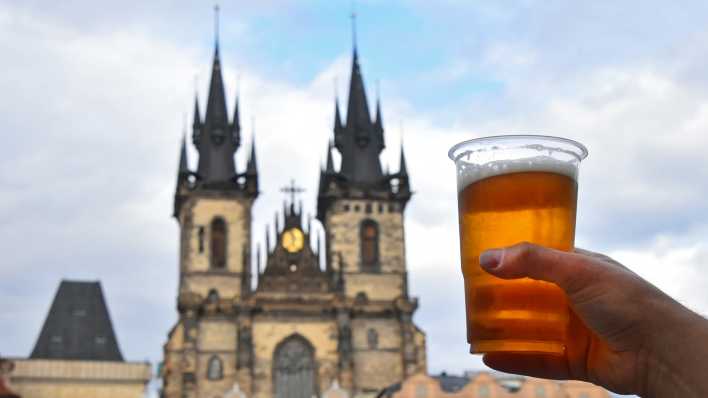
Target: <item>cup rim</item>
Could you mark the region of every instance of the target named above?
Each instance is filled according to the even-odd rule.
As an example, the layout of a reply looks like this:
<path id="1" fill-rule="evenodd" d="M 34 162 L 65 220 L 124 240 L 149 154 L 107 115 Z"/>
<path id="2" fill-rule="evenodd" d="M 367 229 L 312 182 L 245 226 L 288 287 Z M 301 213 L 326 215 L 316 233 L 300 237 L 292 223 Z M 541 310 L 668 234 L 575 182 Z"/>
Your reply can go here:
<path id="1" fill-rule="evenodd" d="M 459 150 L 462 147 L 471 144 L 483 144 L 489 141 L 502 141 L 518 139 L 536 139 L 542 141 L 553 141 L 569 145 L 575 149 L 564 151 L 571 154 L 581 161 L 588 156 L 588 150 L 584 145 L 577 141 L 567 138 L 555 136 L 539 134 L 505 134 L 501 135 L 487 136 L 466 140 L 458 143 L 452 146 L 448 152 L 448 156 L 452 161 L 456 162 L 462 154 L 455 156 L 455 152 Z"/>

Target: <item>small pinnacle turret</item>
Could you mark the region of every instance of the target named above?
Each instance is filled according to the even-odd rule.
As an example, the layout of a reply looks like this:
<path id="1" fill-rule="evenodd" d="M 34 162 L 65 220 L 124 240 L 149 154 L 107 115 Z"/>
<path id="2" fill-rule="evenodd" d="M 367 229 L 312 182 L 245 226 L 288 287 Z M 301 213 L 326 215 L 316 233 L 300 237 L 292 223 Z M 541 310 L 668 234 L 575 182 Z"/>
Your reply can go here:
<path id="1" fill-rule="evenodd" d="M 194 145 L 199 149 L 200 134 L 202 123 L 201 115 L 199 105 L 198 97 L 195 93 L 194 109 L 193 118 L 193 123 L 192 125 L 193 129 L 192 140 Z"/>
<path id="2" fill-rule="evenodd" d="M 188 161 L 187 157 L 186 142 L 186 135 L 183 135 L 180 152 L 179 162 L 179 166 L 178 174 L 180 178 L 185 177 L 189 174 Z"/>
<path id="3" fill-rule="evenodd" d="M 199 153 L 199 160 L 196 173 L 202 187 L 207 187 L 223 189 L 238 189 L 237 173 L 233 156 L 240 145 L 240 128 L 238 102 L 235 103 L 234 118 L 231 123 L 227 114 L 226 98 L 222 74 L 218 43 L 215 46 L 206 110 L 203 122 L 200 119 L 198 102 L 195 101 L 194 141 Z"/>
<path id="4" fill-rule="evenodd" d="M 342 123 L 339 107 L 339 102 L 338 98 L 335 97 L 335 113 L 334 130 L 335 136 L 336 136 L 341 132 L 343 128 Z"/>
<path id="5" fill-rule="evenodd" d="M 240 146 L 240 137 L 241 127 L 240 123 L 239 104 L 239 98 L 240 97 L 236 96 L 233 116 L 232 123 L 232 138 L 234 147 L 237 148 Z"/>
<path id="6" fill-rule="evenodd" d="M 256 152 L 255 131 L 255 126 L 251 140 L 251 147 L 247 162 L 245 174 L 245 188 L 247 192 L 253 195 L 258 195 L 259 187 L 259 182 L 257 162 Z"/>
<path id="7" fill-rule="evenodd" d="M 380 156 L 385 147 L 383 112 L 379 95 L 377 95 L 375 114 L 372 120 L 359 59 L 359 53 L 355 42 L 353 48 L 350 81 L 345 122 L 343 125 L 338 103 L 338 99 L 335 94 L 334 127 L 334 146 L 341 156 L 340 168 L 336 170 L 332 161 L 331 148 L 328 148 L 325 166 L 320 175 L 318 202 L 318 217 L 321 221 L 329 205 L 334 199 L 346 197 L 354 198 L 394 200 L 400 202 L 403 208 L 410 197 L 407 179 L 407 172 L 392 174 L 382 168 Z M 399 187 L 403 188 L 406 194 L 399 193 Z"/>

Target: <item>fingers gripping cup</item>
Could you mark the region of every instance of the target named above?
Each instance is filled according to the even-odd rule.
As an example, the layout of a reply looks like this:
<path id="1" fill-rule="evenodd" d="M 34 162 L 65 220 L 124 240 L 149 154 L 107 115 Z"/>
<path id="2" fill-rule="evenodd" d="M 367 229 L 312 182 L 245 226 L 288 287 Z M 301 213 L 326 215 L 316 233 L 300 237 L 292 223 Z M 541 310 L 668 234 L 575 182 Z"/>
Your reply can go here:
<path id="1" fill-rule="evenodd" d="M 479 257 L 484 250 L 508 246 L 521 242 L 529 242 L 565 251 L 573 250 L 575 233 L 578 165 L 587 155 L 587 150 L 582 144 L 564 138 L 530 135 L 509 135 L 475 139 L 460 143 L 450 149 L 449 156 L 456 164 L 457 177 L 460 242 L 466 301 L 467 337 L 472 353 L 507 352 L 529 352 L 563 355 L 570 311 L 564 293 L 554 284 L 529 279 L 503 280 L 486 273 L 480 268 Z"/>

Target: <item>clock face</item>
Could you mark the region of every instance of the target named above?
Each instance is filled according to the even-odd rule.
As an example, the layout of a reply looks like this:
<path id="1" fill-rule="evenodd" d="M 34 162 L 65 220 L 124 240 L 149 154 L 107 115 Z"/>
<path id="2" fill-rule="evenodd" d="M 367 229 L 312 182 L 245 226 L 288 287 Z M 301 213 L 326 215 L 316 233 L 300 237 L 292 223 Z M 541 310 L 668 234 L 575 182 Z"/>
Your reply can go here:
<path id="1" fill-rule="evenodd" d="M 294 253 L 298 252 L 303 249 L 304 243 L 304 234 L 300 229 L 296 228 L 292 228 L 285 231 L 282 236 L 282 247 L 290 253 Z"/>

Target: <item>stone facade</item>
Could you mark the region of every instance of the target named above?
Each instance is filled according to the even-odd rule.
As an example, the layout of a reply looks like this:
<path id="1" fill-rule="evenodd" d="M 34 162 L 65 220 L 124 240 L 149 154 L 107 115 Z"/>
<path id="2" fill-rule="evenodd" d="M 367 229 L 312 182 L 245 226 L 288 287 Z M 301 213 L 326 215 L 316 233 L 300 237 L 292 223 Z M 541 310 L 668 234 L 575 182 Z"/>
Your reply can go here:
<path id="1" fill-rule="evenodd" d="M 245 172 L 239 173 L 229 155 L 236 152 L 241 142 L 237 100 L 233 118 L 227 119 L 218 47 L 215 51 L 205 119 L 201 118 L 199 103 L 195 102 L 193 141 L 199 153 L 199 169 L 190 171 L 185 142 L 181 149 L 174 213 L 180 228 L 179 290 L 177 300 L 179 318 L 164 347 L 162 395 L 167 398 L 209 398 L 229 396 L 267 398 L 372 397 L 384 387 L 426 369 L 425 334 L 411 321 L 419 303 L 408 294 L 404 228 L 404 209 L 411 196 L 403 154 L 398 174 L 383 173 L 378 156 L 384 147 L 383 124 L 379 104 L 374 121 L 370 117 L 356 50 L 354 54 L 347 123 L 342 124 L 337 105 L 334 143 L 342 155 L 340 171 L 335 170 L 329 147 L 327 167 L 321 171 L 316 216 L 325 232 L 321 237 L 310 227 L 313 220 L 302 221 L 302 206 L 295 206 L 296 186 L 285 189 L 293 195 L 277 218 L 266 239 L 264 256 L 257 247 L 253 265 L 252 206 L 259 193 L 255 145 L 252 145 Z"/>
<path id="2" fill-rule="evenodd" d="M 10 375 L 10 380 L 15 391 L 23 398 L 144 398 L 146 383 L 151 379 L 151 371 L 149 363 L 133 362 L 64 360 L 13 359 L 16 368 Z"/>
<path id="3" fill-rule="evenodd" d="M 335 384 L 339 395 L 344 392 L 350 396 L 374 396 L 380 389 L 416 372 L 425 371 L 425 334 L 410 321 L 418 301 L 407 298 L 402 215 L 399 207 L 384 206 L 381 214 L 358 213 L 350 202 L 350 211 L 338 212 L 331 217 L 338 225 L 326 224 L 329 258 L 335 259 L 321 270 L 319 265 L 320 253 L 311 253 L 303 257 L 314 261 L 315 274 L 303 279 L 293 273 L 282 275 L 276 269 L 296 266 L 287 262 L 289 257 L 282 254 L 286 231 L 296 228 L 309 238 L 309 231 L 299 223 L 300 215 L 286 212 L 282 217 L 287 221 L 276 229 L 275 245 L 267 250 L 268 266 L 261 272 L 256 272 L 258 282 L 255 289 L 240 290 L 232 286 L 245 286 L 240 281 L 247 273 L 229 258 L 226 270 L 219 270 L 206 286 L 189 283 L 190 278 L 210 276 L 208 270 L 195 275 L 193 261 L 207 264 L 208 252 L 198 253 L 199 227 L 208 226 L 215 217 L 226 219 L 228 246 L 241 246 L 249 229 L 231 216 L 222 216 L 219 211 L 236 212 L 245 208 L 238 199 L 207 199 L 195 196 L 186 200 L 179 215 L 183 230 L 182 243 L 188 247 L 181 251 L 180 320 L 169 334 L 162 373 L 164 397 L 221 397 L 234 388 L 247 397 L 277 397 L 277 354 L 279 346 L 296 336 L 313 348 L 315 395 L 323 395 Z M 377 220 L 381 232 L 380 243 L 381 268 L 373 272 L 362 272 L 359 262 L 359 238 L 346 229 L 356 229 L 364 218 Z M 289 291 L 284 285 L 268 282 L 275 278 L 283 278 L 298 287 Z M 322 279 L 325 287 L 308 288 L 296 284 Z M 222 371 L 215 377 L 209 374 L 211 361 L 217 361 Z M 313 251 L 309 246 L 299 249 L 304 252 Z M 229 256 L 241 254 L 228 249 Z M 365 209 L 366 202 L 356 201 Z M 234 204 L 221 203 L 234 200 Z"/>

